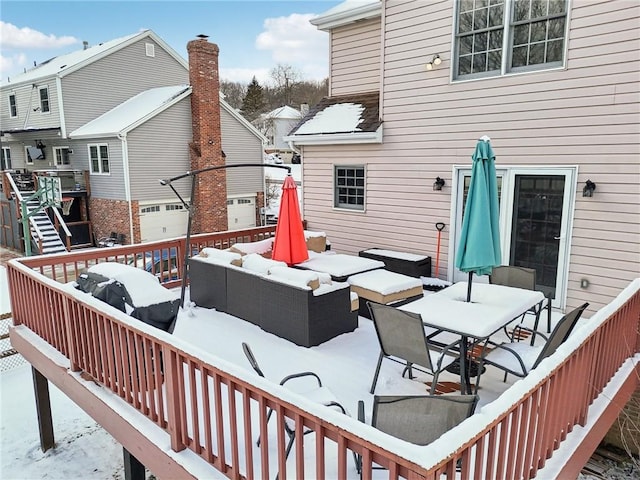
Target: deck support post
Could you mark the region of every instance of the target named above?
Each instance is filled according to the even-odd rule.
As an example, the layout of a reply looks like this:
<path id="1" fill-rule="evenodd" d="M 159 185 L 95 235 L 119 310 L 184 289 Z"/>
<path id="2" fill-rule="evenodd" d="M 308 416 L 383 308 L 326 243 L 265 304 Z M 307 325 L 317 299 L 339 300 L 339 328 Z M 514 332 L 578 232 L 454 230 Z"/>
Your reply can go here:
<path id="1" fill-rule="evenodd" d="M 136 458 L 125 448 L 123 447 L 124 468 L 124 472 L 125 480 L 145 480 L 145 466 Z"/>
<path id="2" fill-rule="evenodd" d="M 49 391 L 47 378 L 32 366 L 32 373 L 35 397 L 41 448 L 44 453 L 55 446 Z"/>

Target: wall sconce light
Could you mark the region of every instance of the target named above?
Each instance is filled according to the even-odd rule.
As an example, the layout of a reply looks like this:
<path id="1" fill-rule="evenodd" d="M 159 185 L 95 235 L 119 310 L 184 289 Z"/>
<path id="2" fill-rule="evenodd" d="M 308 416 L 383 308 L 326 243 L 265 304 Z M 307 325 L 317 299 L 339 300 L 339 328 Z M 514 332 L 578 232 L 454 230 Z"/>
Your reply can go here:
<path id="1" fill-rule="evenodd" d="M 425 65 L 427 70 L 431 70 L 436 66 L 440 65 L 442 62 L 442 60 L 439 54 L 435 54 L 431 61 Z"/>
<path id="2" fill-rule="evenodd" d="M 596 184 L 590 180 L 589 179 L 585 182 L 585 186 L 583 188 L 583 194 L 582 192 L 583 197 L 592 197 L 594 192 L 596 188 Z"/>
<path id="3" fill-rule="evenodd" d="M 445 180 L 440 177 L 437 177 L 433 185 L 433 190 L 436 191 L 441 191 L 445 184 Z"/>

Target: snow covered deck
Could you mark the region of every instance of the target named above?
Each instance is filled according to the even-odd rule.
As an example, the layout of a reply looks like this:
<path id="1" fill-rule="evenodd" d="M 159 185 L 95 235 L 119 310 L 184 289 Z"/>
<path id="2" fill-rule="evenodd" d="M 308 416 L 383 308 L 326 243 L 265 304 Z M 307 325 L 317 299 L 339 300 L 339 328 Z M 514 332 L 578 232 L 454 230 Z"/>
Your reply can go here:
<path id="1" fill-rule="evenodd" d="M 617 300 L 582 323 L 562 349 L 523 380 L 506 384 L 489 372 L 482 377 L 481 402 L 476 415 L 429 446 L 418 447 L 390 437 L 352 418 L 318 405 L 276 384 L 285 374 L 314 369 L 353 415 L 361 398 L 369 413 L 372 399 L 367 390 L 379 350 L 370 320 L 360 319 L 360 328 L 311 349 L 298 347 L 226 314 L 199 308 L 181 310 L 173 336 L 143 324 L 114 309 L 74 297 L 64 284 L 91 262 L 126 258 L 143 250 L 175 247 L 184 252 L 184 239 L 158 244 L 122 247 L 48 257 L 34 257 L 9 263 L 8 270 L 15 326 L 11 333 L 12 343 L 34 367 L 105 427 L 121 444 L 157 476 L 211 478 L 221 472 L 231 478 L 273 477 L 278 468 L 285 479 L 284 448 L 287 442 L 281 427 L 286 416 L 298 427 L 314 428 L 315 435 L 299 436 L 285 468 L 290 477 L 357 478 L 350 452 L 363 454 L 367 479 L 371 462 L 383 464 L 396 473 L 375 471 L 386 478 L 420 476 L 437 479 L 442 472 L 452 479 L 460 459 L 459 478 L 550 477 L 577 474 L 638 382 L 638 323 L 640 315 L 640 279 L 632 283 Z M 391 363 L 386 361 L 377 393 L 427 393 L 422 381 L 403 379 Z M 239 343 L 249 342 L 268 379 L 259 378 L 249 367 Z M 195 246 L 224 244 L 224 233 L 193 238 Z M 601 406 L 600 395 L 607 384 L 607 397 L 616 400 Z M 274 408 L 277 414 L 267 427 L 266 408 Z M 557 449 L 571 449 L 561 454 L 562 462 L 557 462 Z M 95 382 L 82 379 L 81 372 L 93 378 Z M 255 443 L 258 436 L 265 439 L 258 448 Z M 619 338 L 628 338 L 631 343 L 621 344 Z M 457 381 L 454 375 L 440 380 Z M 49 279 L 54 272 L 59 281 Z"/>

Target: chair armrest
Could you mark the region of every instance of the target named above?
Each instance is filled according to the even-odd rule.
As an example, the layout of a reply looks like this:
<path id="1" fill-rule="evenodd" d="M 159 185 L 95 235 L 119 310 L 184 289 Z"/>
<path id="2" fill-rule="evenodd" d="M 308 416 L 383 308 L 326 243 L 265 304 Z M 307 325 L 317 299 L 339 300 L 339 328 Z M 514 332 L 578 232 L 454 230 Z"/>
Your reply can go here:
<path id="1" fill-rule="evenodd" d="M 437 370 L 440 371 L 442 362 L 445 356 L 448 355 L 449 350 L 453 349 L 453 347 L 458 346 L 457 356 L 458 355 L 460 355 L 460 351 L 459 344 L 460 346 L 462 340 L 458 340 L 443 347 L 438 358 L 437 366 Z"/>
<path id="2" fill-rule="evenodd" d="M 283 385 L 290 380 L 292 380 L 298 378 L 308 377 L 310 376 L 315 378 L 317 382 L 319 387 L 321 387 L 322 383 L 320 377 L 316 374 L 312 372 L 302 372 L 294 374 L 288 375 L 281 380 L 280 385 Z"/>
<path id="3" fill-rule="evenodd" d="M 525 375 L 528 373 L 527 369 L 522 359 L 519 354 L 509 347 L 508 344 L 496 344 L 492 342 L 490 343 L 495 346 L 495 349 L 499 349 L 504 350 L 508 352 L 513 355 L 518 362 L 522 370 L 522 374 Z M 492 364 L 491 359 L 486 362 Z M 483 363 L 485 360 L 485 356 L 482 359 Z M 493 363 L 494 365 L 499 366 L 497 363 Z M 505 368 L 509 368 L 506 365 Z"/>

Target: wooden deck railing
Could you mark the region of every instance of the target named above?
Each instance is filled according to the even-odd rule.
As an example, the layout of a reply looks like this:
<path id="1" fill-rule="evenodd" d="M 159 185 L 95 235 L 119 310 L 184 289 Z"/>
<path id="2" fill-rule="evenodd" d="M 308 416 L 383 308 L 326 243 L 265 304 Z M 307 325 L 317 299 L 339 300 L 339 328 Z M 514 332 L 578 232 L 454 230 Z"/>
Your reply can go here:
<path id="1" fill-rule="evenodd" d="M 640 280 L 636 280 L 616 300 L 621 306 L 596 313 L 589 323 L 591 329 L 576 331 L 565 347 L 508 390 L 511 401 L 498 399 L 467 421 L 463 437 L 454 431 L 426 447 L 407 449 L 399 440 L 376 446 L 372 428 L 353 419 L 316 405 L 280 387 L 182 343 L 170 335 L 142 324 L 119 312 L 109 315 L 75 295 L 69 286 L 61 284 L 73 280 L 86 267 L 101 261 L 132 261 L 154 250 L 177 248 L 179 273 L 185 247 L 184 239 L 15 260 L 7 265 L 14 324 L 26 326 L 68 359 L 71 371 L 83 371 L 167 433 L 173 452 L 188 449 L 230 478 L 266 478 L 277 469 L 282 480 L 286 480 L 284 420 L 293 421 L 297 432 L 295 447 L 296 479 L 305 475 L 325 478 L 325 439 L 337 448 L 337 476 L 344 479 L 353 467 L 352 452 L 363 455 L 363 478 L 370 479 L 372 462 L 389 468 L 389 478 L 455 478 L 533 478 L 576 425 L 584 425 L 589 407 L 622 365 L 640 350 Z M 273 235 L 273 226 L 243 231 L 193 236 L 191 249 L 212 246 L 224 248 L 236 242 L 255 241 Z M 305 453 L 302 432 L 306 427 L 316 431 L 315 451 Z M 279 435 L 267 436 L 267 409 L 274 409 Z M 315 459 L 315 472 L 304 472 L 305 458 L 308 466 L 310 456 Z M 259 458 L 254 458 L 253 446 L 260 436 Z"/>

